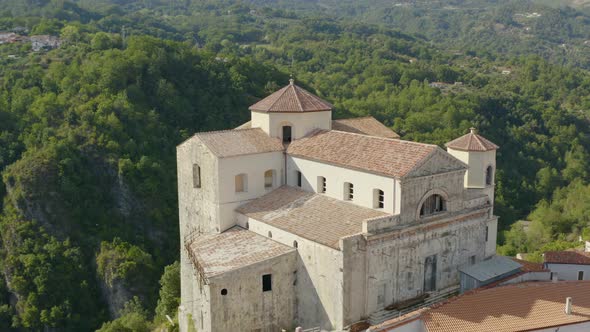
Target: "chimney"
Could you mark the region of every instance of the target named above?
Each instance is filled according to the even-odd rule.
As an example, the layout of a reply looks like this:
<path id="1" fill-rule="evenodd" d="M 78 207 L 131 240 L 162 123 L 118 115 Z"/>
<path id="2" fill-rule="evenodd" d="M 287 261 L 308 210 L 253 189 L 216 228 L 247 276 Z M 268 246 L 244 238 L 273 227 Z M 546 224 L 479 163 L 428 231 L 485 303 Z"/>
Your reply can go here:
<path id="1" fill-rule="evenodd" d="M 572 311 L 572 299 L 571 297 L 567 297 L 566 300 L 565 308 L 565 312 L 567 315 L 571 315 Z"/>

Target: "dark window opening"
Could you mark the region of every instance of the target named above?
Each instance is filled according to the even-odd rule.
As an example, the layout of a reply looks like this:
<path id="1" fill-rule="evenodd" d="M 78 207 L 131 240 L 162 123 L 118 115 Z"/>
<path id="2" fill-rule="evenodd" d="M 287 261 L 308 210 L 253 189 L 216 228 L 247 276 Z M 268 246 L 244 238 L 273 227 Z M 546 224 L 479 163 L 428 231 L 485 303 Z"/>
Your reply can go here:
<path id="1" fill-rule="evenodd" d="M 270 291 L 272 291 L 272 276 L 271 274 L 267 274 L 262 276 L 262 282 L 263 292 Z"/>
<path id="2" fill-rule="evenodd" d="M 299 242 L 295 241 L 294 240 L 293 245 L 294 248 L 298 248 L 298 243 Z"/>
<path id="3" fill-rule="evenodd" d="M 578 280 L 584 280 L 584 271 L 578 271 Z"/>
<path id="4" fill-rule="evenodd" d="M 472 265 L 474 265 L 476 262 L 476 257 L 477 256 L 473 255 L 471 256 L 470 256 L 469 260 L 469 264 Z"/>
<path id="5" fill-rule="evenodd" d="M 488 166 L 486 170 L 486 185 L 492 185 L 493 181 L 493 168 L 492 166 Z"/>
<path id="6" fill-rule="evenodd" d="M 485 232 L 485 241 L 488 242 L 489 231 L 489 227 L 487 226 L 486 225 Z"/>
<path id="7" fill-rule="evenodd" d="M 378 190 L 378 208 L 384 208 L 384 192 L 382 190 Z"/>
<path id="8" fill-rule="evenodd" d="M 318 192 L 321 193 L 326 193 L 326 178 L 321 176 L 318 176 L 317 186 L 318 188 Z"/>
<path id="9" fill-rule="evenodd" d="M 429 256 L 425 259 L 424 278 L 424 284 L 423 288 L 424 292 L 430 292 L 436 290 L 436 284 L 437 256 L 433 255 Z"/>
<path id="10" fill-rule="evenodd" d="M 221 290 L 221 295 L 223 295 L 224 296 L 228 294 L 227 288 L 226 290 L 225 288 Z"/>
<path id="11" fill-rule="evenodd" d="M 193 164 L 193 187 L 196 188 L 201 188 L 201 170 L 199 165 L 195 164 Z"/>
<path id="12" fill-rule="evenodd" d="M 286 143 L 290 143 L 292 140 L 292 127 L 290 126 L 283 126 L 282 128 L 282 132 L 283 142 Z"/>
<path id="13" fill-rule="evenodd" d="M 434 194 L 427 198 L 422 205 L 420 212 L 420 216 L 426 216 L 441 212 L 446 211 L 446 202 L 442 196 L 437 194 Z"/>
<path id="14" fill-rule="evenodd" d="M 297 186 L 302 187 L 302 173 L 299 171 L 297 171 Z"/>
<path id="15" fill-rule="evenodd" d="M 347 183 L 349 182 L 345 183 L 345 199 L 348 200 L 353 200 L 354 196 L 354 187 L 352 183 Z"/>
<path id="16" fill-rule="evenodd" d="M 268 233 L 268 237 L 271 238 L 272 238 L 272 234 L 270 230 Z"/>

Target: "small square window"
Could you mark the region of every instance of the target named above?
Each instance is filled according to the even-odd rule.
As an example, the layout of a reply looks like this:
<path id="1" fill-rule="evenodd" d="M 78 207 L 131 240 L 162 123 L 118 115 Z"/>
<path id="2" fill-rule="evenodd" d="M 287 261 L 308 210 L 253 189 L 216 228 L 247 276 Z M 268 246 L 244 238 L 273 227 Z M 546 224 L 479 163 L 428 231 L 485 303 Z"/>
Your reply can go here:
<path id="1" fill-rule="evenodd" d="M 262 276 L 262 284 L 263 292 L 272 291 L 272 276 L 271 274 L 267 274 Z"/>

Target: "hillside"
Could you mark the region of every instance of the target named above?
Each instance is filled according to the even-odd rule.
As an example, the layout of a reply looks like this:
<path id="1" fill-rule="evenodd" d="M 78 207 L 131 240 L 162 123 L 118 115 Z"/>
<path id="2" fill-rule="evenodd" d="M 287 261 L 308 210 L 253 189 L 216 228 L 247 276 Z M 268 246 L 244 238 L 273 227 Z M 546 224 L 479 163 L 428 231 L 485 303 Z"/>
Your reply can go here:
<path id="1" fill-rule="evenodd" d="M 61 37 L 61 48 L 31 53 L 28 41 L 0 45 L 0 169 L 2 173 L 0 231 L 0 331 L 35 331 L 54 328 L 59 331 L 91 331 L 105 324 L 102 331 L 147 330 L 163 321 L 178 306 L 173 265 L 166 270 L 158 300 L 158 279 L 179 254 L 175 146 L 195 132 L 231 128 L 248 120 L 247 106 L 286 83 L 291 73 L 300 85 L 336 105 L 336 117 L 372 115 L 407 139 L 442 145 L 474 126 L 499 145 L 496 212 L 505 231 L 519 219 L 531 219 L 531 233 L 517 225 L 501 237 L 502 253 L 535 252 L 545 247 L 574 246 L 576 237 L 589 231 L 584 194 L 589 190 L 590 116 L 590 74 L 585 70 L 587 57 L 581 47 L 573 63 L 537 49 L 567 40 L 583 40 L 590 28 L 582 11 L 541 7 L 556 16 L 555 28 L 538 25 L 543 32 L 524 44 L 528 37 L 508 37 L 496 31 L 487 38 L 485 25 L 496 21 L 498 5 L 477 9 L 478 1 L 468 1 L 463 10 L 445 9 L 449 2 L 424 5 L 417 1 L 390 12 L 390 22 L 385 19 L 382 1 L 363 7 L 363 3 L 299 2 L 300 7 L 275 2 L 191 1 L 22 1 L 0 0 L 3 9 L 0 30 L 15 30 L 23 36 L 45 34 Z M 426 24 L 434 16 L 463 25 L 484 24 L 480 36 L 461 26 L 440 29 Z M 393 18 L 415 9 L 416 27 Z M 504 24 L 507 30 L 523 28 L 520 19 Z M 458 52 L 451 39 L 470 47 Z M 324 15 L 314 10 L 319 5 L 332 13 Z M 573 28 L 563 35 L 562 23 Z"/>

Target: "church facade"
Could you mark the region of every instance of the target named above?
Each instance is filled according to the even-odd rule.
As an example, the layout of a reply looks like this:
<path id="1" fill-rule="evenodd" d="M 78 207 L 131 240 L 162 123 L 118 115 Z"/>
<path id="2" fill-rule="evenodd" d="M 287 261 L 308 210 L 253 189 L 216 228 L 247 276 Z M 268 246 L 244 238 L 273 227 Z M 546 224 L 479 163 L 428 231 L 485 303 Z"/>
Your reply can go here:
<path id="1" fill-rule="evenodd" d="M 179 320 L 181 331 L 288 331 L 299 327 L 324 331 L 346 331 L 350 326 L 389 306 L 428 294 L 434 295 L 459 285 L 459 267 L 478 262 L 495 255 L 497 218 L 493 213 L 496 145 L 473 131 L 447 144 L 446 151 L 437 146 L 401 140 L 398 135 L 372 117 L 332 120 L 332 106 L 292 82 L 251 107 L 251 121 L 233 130 L 198 133 L 177 147 L 177 155 L 181 251 L 181 302 Z"/>

